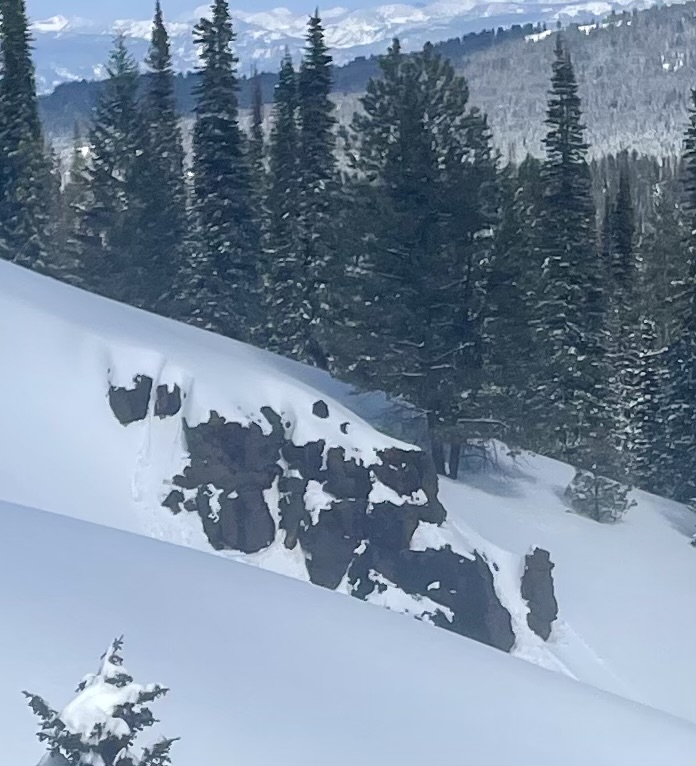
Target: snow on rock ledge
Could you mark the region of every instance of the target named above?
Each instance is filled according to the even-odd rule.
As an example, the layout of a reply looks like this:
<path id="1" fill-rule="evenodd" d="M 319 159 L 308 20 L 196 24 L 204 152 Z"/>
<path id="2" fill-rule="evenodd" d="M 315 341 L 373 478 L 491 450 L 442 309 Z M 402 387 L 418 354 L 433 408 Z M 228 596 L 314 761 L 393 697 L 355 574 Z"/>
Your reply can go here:
<path id="1" fill-rule="evenodd" d="M 9 446 L 0 464 L 1 499 L 207 551 L 343 592 L 406 613 L 505 650 L 539 642 L 525 619 L 535 600 L 525 601 L 520 594 L 524 560 L 449 522 L 438 498 L 438 480 L 429 457 L 417 448 L 377 432 L 341 403 L 350 390 L 322 373 L 239 343 L 102 299 L 2 262 L 0 266 L 0 352 L 12 360 L 12 374 L 4 375 L 0 430 Z"/>
<path id="2" fill-rule="evenodd" d="M 268 405 L 260 408 L 257 418 L 238 414 L 231 421 L 213 409 L 201 423 L 188 422 L 188 392 L 136 372 L 132 387 L 110 387 L 109 399 L 114 415 L 124 427 L 134 422 L 134 413 L 155 427 L 148 409 L 162 419 L 162 399 L 178 392 L 166 418 L 180 418 L 185 445 L 184 469 L 169 479 L 172 487 L 161 504 L 175 515 L 193 515 L 199 519 L 207 541 L 215 550 L 254 555 L 280 548 L 302 565 L 310 582 L 403 612 L 509 652 L 516 642 L 511 617 L 496 593 L 493 568 L 476 550 L 470 558 L 447 547 L 411 551 L 411 543 L 420 524 L 440 526 L 447 516 L 438 498 L 438 478 L 429 455 L 419 449 L 395 443 L 369 454 L 359 443 L 366 438 L 367 425 L 342 421 L 340 444 L 323 433 L 322 423 L 332 420 L 331 406 L 322 400 L 314 402 L 308 412 L 278 412 Z M 316 437 L 302 443 L 297 437 L 298 430 Z M 143 409 L 143 392 L 149 392 L 150 404 Z M 301 419 L 317 421 L 310 427 Z"/>

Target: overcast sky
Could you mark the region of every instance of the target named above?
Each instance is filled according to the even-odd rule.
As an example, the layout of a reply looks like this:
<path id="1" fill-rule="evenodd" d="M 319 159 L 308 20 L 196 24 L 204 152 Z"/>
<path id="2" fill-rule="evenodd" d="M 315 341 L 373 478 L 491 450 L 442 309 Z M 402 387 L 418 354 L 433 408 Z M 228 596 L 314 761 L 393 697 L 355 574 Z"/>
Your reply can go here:
<path id="1" fill-rule="evenodd" d="M 70 16 L 80 16 L 93 19 L 108 20 L 119 18 L 150 18 L 154 5 L 154 0 L 27 0 L 28 12 L 32 19 L 41 19 L 57 15 Z M 233 0 L 230 4 L 232 8 L 240 8 L 248 11 L 257 10 L 265 10 L 281 6 L 287 7 L 296 12 L 311 12 L 316 4 L 316 0 Z M 208 4 L 207 0 L 162 0 L 164 12 L 171 19 L 184 16 L 188 18 L 197 7 Z M 327 0 L 323 7 L 334 7 L 338 6 L 354 8 L 383 4 L 387 0 Z"/>

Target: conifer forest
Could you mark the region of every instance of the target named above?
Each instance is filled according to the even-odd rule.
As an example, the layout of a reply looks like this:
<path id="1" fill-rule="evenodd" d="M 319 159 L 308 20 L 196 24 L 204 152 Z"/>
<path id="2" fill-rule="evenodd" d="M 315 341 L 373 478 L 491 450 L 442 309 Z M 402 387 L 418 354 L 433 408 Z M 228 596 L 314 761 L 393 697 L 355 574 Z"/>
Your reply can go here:
<path id="1" fill-rule="evenodd" d="M 670 160 L 640 155 L 628 147 L 616 155 L 590 153 L 572 57 L 560 30 L 547 65 L 548 85 L 543 156 L 509 162 L 496 151 L 488 117 L 470 98 L 469 84 L 435 46 L 406 54 L 396 39 L 382 57 L 349 125 L 339 125 L 332 93 L 333 67 L 319 12 L 309 18 L 304 57 L 282 61 L 271 106 L 264 103 L 259 84 L 253 94 L 251 129 L 241 123 L 234 25 L 227 0 L 217 0 L 195 31 L 200 54 L 192 132 L 181 127 L 164 9 L 157 3 L 147 61 L 134 61 L 124 38 L 116 38 L 89 129 L 77 131 L 70 166 L 64 168 L 46 138 L 40 120 L 29 27 L 23 0 L 6 0 L 0 20 L 0 255 L 5 259 L 113 299 L 255 345 L 327 371 L 363 390 L 381 390 L 425 415 L 437 471 L 454 476 L 488 439 L 569 462 L 584 472 L 688 502 L 696 497 L 696 91 L 684 131 L 683 156 Z"/>

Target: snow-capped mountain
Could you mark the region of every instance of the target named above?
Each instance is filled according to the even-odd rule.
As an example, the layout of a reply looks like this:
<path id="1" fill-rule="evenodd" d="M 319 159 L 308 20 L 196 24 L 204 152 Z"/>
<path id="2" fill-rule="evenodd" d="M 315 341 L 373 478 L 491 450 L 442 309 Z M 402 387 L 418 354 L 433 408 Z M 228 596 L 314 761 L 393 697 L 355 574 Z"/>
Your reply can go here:
<path id="1" fill-rule="evenodd" d="M 588 0 L 584 2 L 538 2 L 534 0 L 503 0 L 497 2 L 470 0 L 440 0 L 423 4 L 392 4 L 357 10 L 338 8 L 322 10 L 329 44 L 337 63 L 344 63 L 358 56 L 383 52 L 393 37 L 398 35 L 406 49 L 418 47 L 429 40 L 434 42 L 485 28 L 529 22 L 564 20 L 578 21 L 603 16 L 612 10 L 652 5 L 648 0 Z M 58 83 L 74 80 L 103 78 L 105 72 L 104 65 L 115 34 L 122 33 L 131 39 L 132 52 L 141 61 L 145 55 L 150 31 L 150 19 L 115 20 L 110 24 L 58 15 L 49 19 L 36 21 L 33 25 L 39 86 L 42 92 L 51 91 Z M 286 49 L 295 54 L 302 48 L 307 15 L 293 13 L 284 7 L 265 12 L 233 11 L 238 38 L 237 47 L 243 72 L 251 72 L 255 66 L 262 70 L 274 70 Z M 189 71 L 196 65 L 196 52 L 192 37 L 192 29 L 197 20 L 208 11 L 203 6 L 170 23 L 175 63 L 179 71 Z"/>

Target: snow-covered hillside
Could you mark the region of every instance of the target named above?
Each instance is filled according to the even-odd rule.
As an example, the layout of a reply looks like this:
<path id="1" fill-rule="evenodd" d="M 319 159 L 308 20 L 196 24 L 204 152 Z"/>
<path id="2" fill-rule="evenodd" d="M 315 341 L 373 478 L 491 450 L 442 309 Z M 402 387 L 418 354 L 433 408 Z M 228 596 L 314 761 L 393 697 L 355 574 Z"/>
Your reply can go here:
<path id="1" fill-rule="evenodd" d="M 577 683 L 468 640 L 285 578 L 196 552 L 27 508 L 0 505 L 0 679 L 3 762 L 33 766 L 42 750 L 34 738 L 35 722 L 20 693 L 23 688 L 40 694 L 58 708 L 70 700 L 76 682 L 91 670 L 113 636 L 125 632 L 126 665 L 139 679 L 167 684 L 172 692 L 155 708 L 161 722 L 155 736 L 181 736 L 173 750 L 174 766 L 269 766 L 337 766 L 471 762 L 483 766 L 518 763 L 522 766 L 686 766 L 694 761 L 696 726 Z"/>
<path id="2" fill-rule="evenodd" d="M 527 454 L 513 461 L 500 446 L 496 471 L 466 473 L 458 483 L 436 479 L 427 454 L 373 430 L 354 410 L 377 420 L 382 398 L 355 399 L 348 388 L 322 373 L 238 343 L 110 302 L 0 261 L 0 357 L 6 361 L 0 383 L 0 545 L 0 613 L 11 628 L 0 637 L 0 712 L 12 708 L 17 689 L 30 688 L 59 704 L 107 642 L 122 631 L 133 638 L 128 664 L 181 691 L 181 703 L 165 702 L 161 714 L 175 734 L 195 739 L 182 765 L 216 762 L 223 719 L 226 749 L 248 763 L 346 763 L 360 753 L 361 761 L 412 763 L 476 754 L 476 763 L 520 762 L 525 763 L 687 763 L 696 744 L 696 657 L 694 653 L 696 552 L 689 544 L 696 516 L 681 506 L 639 493 L 624 523 L 606 526 L 567 512 L 561 493 L 574 473 L 570 467 Z M 325 586 L 498 647 L 555 673 L 472 644 L 469 640 L 276 575 Z M 32 720 L 17 697 L 10 730 L 22 763 L 29 757 Z M 322 736 L 298 732 L 298 716 L 321 724 Z M 275 733 L 252 757 L 260 726 Z M 644 705 L 645 709 L 587 689 L 587 685 Z M 227 727 L 239 719 L 239 750 Z"/>
<path id="3" fill-rule="evenodd" d="M 358 56 L 382 53 L 395 35 L 401 36 L 405 50 L 420 47 L 427 41 L 436 42 L 485 28 L 554 20 L 581 21 L 607 15 L 612 9 L 641 8 L 653 4 L 647 0 L 589 0 L 585 2 L 560 1 L 541 3 L 531 0 L 458 0 L 453 2 L 378 4 L 371 8 L 349 9 L 341 7 L 321 9 L 327 32 L 327 40 L 337 63 L 345 63 Z M 108 24 L 84 18 L 73 18 L 57 15 L 48 19 L 34 21 L 33 30 L 36 40 L 35 56 L 40 90 L 47 92 L 62 82 L 84 79 L 101 79 L 107 75 L 104 66 L 115 34 L 122 33 L 129 37 L 133 53 L 141 60 L 145 57 L 151 28 L 150 19 L 118 19 Z M 283 7 L 268 11 L 232 9 L 238 37 L 236 47 L 244 68 L 249 72 L 253 61 L 261 70 L 274 71 L 287 48 L 295 55 L 303 48 L 307 16 L 315 7 L 309 2 L 305 13 L 294 13 Z M 170 23 L 172 51 L 178 71 L 191 71 L 196 63 L 196 53 L 192 37 L 193 26 L 210 6 L 204 4 Z"/>

